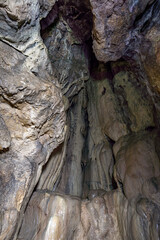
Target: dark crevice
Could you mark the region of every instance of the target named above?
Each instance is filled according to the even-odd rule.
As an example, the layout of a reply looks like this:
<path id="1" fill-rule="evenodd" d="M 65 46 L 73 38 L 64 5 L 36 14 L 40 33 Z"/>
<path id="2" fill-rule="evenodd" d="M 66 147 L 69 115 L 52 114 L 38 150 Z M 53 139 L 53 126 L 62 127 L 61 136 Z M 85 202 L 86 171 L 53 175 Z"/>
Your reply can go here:
<path id="1" fill-rule="evenodd" d="M 49 31 L 50 29 L 51 28 L 52 28 L 59 16 L 59 11 L 58 7 L 59 8 L 57 3 L 55 3 L 55 4 L 46 17 L 41 20 L 40 23 L 41 28 L 41 32 L 40 32 L 43 39 L 43 37 L 44 33 Z"/>
<path id="2" fill-rule="evenodd" d="M 115 159 L 113 151 L 113 147 L 115 143 L 115 141 L 114 141 L 106 135 L 105 136 L 111 147 L 113 160 L 113 162 L 114 166 L 116 162 Z M 116 181 L 114 177 L 114 173 L 112 173 L 112 180 L 111 178 L 112 184 L 112 189 L 110 190 L 114 190 L 118 188 Z"/>
<path id="3" fill-rule="evenodd" d="M 106 135 L 105 136 L 106 138 L 112 148 L 113 148 L 113 146 L 115 143 L 115 141 L 110 138 Z"/>
<path id="4" fill-rule="evenodd" d="M 89 64 L 89 72 L 92 79 L 97 80 L 101 80 L 106 78 L 110 80 L 112 83 L 113 75 L 111 69 L 110 62 L 106 63 L 98 61 L 93 51 L 92 44 L 93 46 L 93 41 L 91 36 L 84 44 L 84 51 L 85 55 L 88 60 Z"/>
<path id="5" fill-rule="evenodd" d="M 99 62 L 94 54 L 92 46 L 93 44 L 92 36 L 93 18 L 89 1 L 82 2 L 81 4 L 75 2 L 71 0 L 70 1 L 64 0 L 60 0 L 54 5 L 52 9 L 47 16 L 47 17 L 42 19 L 40 23 L 41 25 L 41 33 L 42 39 L 46 38 L 49 31 L 56 25 L 60 15 L 62 16 L 72 30 L 76 38 L 80 41 L 80 45 L 82 46 L 82 50 L 84 53 L 87 60 L 88 58 L 88 65 L 90 76 L 95 80 L 101 80 L 106 78 L 110 80 L 110 83 L 112 83 L 113 75 L 111 69 L 110 62 L 108 63 Z"/>
<path id="6" fill-rule="evenodd" d="M 112 187 L 113 189 L 111 190 L 114 190 L 118 188 L 117 184 L 113 175 L 112 176 Z"/>
<path id="7" fill-rule="evenodd" d="M 138 15 L 135 20 L 133 26 L 134 28 L 140 31 L 140 33 L 144 33 L 150 28 L 153 26 L 154 22 L 150 20 L 153 18 L 155 11 L 156 13 L 156 17 L 157 16 L 157 12 L 156 12 L 158 8 L 160 6 L 160 2 L 157 0 L 152 3 L 153 4 L 148 4 L 143 12 Z"/>
<path id="8" fill-rule="evenodd" d="M 86 42 L 89 38 L 90 38 L 93 24 L 93 18 L 90 4 L 89 0 L 83 1 L 82 2 L 70 0 L 69 1 L 65 0 L 59 0 L 59 3 L 58 1 L 60 12 L 61 14 L 70 27 L 74 33 L 77 39 L 82 43 Z"/>
<path id="9" fill-rule="evenodd" d="M 82 159 L 81 164 L 83 176 L 82 185 L 82 196 L 83 196 L 87 195 L 85 191 L 85 180 L 87 168 L 89 165 L 89 148 L 88 143 L 89 129 L 89 125 L 88 112 L 86 108 L 85 110 L 84 118 L 85 124 L 85 129 L 86 133 L 84 137 L 85 139 L 84 145 L 82 151 Z"/>

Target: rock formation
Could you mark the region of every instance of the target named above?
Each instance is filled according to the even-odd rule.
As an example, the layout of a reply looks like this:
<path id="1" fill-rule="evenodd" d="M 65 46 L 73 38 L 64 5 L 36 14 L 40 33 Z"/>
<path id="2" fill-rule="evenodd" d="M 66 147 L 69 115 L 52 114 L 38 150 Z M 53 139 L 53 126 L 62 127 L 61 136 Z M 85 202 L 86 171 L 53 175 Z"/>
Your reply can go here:
<path id="1" fill-rule="evenodd" d="M 0 240 L 95 240 L 159 240 L 160 235 L 160 81 L 160 0 L 121 0 L 117 1 L 91 0 L 76 1 L 70 0 L 38 0 L 0 1 L 0 154 Z"/>

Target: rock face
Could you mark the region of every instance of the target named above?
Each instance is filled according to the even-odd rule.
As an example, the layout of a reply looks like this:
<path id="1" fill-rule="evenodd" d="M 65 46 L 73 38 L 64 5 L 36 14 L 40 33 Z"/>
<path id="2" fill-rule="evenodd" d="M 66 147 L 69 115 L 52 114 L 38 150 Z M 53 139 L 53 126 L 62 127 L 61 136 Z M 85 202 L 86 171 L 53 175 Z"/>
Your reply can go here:
<path id="1" fill-rule="evenodd" d="M 146 190 L 148 183 L 150 186 L 150 193 L 148 193 L 147 197 L 152 200 L 152 195 L 157 193 L 158 182 L 158 178 L 160 174 L 160 170 L 159 153 L 158 149 L 160 148 L 159 143 L 160 143 L 159 136 L 159 132 L 150 132 L 152 133 L 144 132 L 139 132 L 139 133 L 123 137 L 118 140 L 114 146 L 114 150 L 116 162 L 115 166 L 116 174 L 116 178 L 118 181 L 123 183 L 123 189 L 125 194 L 128 199 L 137 198 L 141 195 L 144 196 L 146 195 Z M 155 180 L 155 185 L 153 184 Z M 134 188 L 134 193 L 133 191 Z"/>
<path id="2" fill-rule="evenodd" d="M 0 239 L 16 239 L 16 232 L 21 222 L 21 216 L 32 192 L 41 174 L 42 167 L 48 160 L 52 152 L 63 142 L 64 138 L 65 113 L 62 98 L 61 90 L 51 82 L 52 78 L 46 70 L 49 62 L 44 45 L 40 37 L 37 17 L 38 11 L 38 2 L 32 3 L 28 1 L 21 4 L 17 2 L 0 4 L 1 8 L 0 13 L 3 18 L 3 22 L 0 33 L 1 37 L 0 46 L 1 51 L 0 68 L 0 89 L 1 135 L 0 146 L 1 150 L 0 167 L 0 189 L 1 193 L 0 198 L 0 214 L 1 218 L 0 229 Z M 38 78 L 33 68 L 39 68 Z M 45 79 L 42 77 L 46 71 Z M 31 46 L 32 40 L 35 45 Z M 30 32 L 34 32 L 34 37 Z M 40 68 L 44 68 L 42 73 Z M 35 39 L 39 38 L 38 43 Z"/>
<path id="3" fill-rule="evenodd" d="M 150 83 L 153 87 L 153 88 L 159 92 L 159 46 L 160 42 L 159 38 L 160 30 L 160 20 L 159 22 L 160 10 L 159 1 L 148 0 L 143 2 L 139 0 L 115 1 L 107 1 L 90 0 L 91 5 L 94 18 L 93 33 L 93 49 L 99 61 L 109 62 L 107 61 L 114 61 L 129 54 L 130 58 L 135 58 L 136 54 L 143 64 L 149 78 Z"/>
<path id="4" fill-rule="evenodd" d="M 31 239 L 33 240 L 40 239 L 52 239 L 57 240 L 61 239 L 86 240 L 95 239 L 104 240 L 115 239 L 113 240 L 134 239 L 140 240 L 143 239 L 152 239 L 150 240 L 158 239 L 158 231 L 152 232 L 152 231 L 156 226 L 155 224 L 159 218 L 158 214 L 155 212 L 159 209 L 155 205 L 151 205 L 143 199 L 138 202 L 136 206 L 138 211 L 132 206 L 129 203 L 122 193 L 114 190 L 113 192 L 107 193 L 102 196 L 97 196 L 90 200 L 86 200 L 82 201 L 77 198 L 73 198 L 66 196 L 53 194 L 49 192 L 35 192 L 28 206 L 26 213 L 19 236 L 17 240 L 23 239 L 27 240 Z M 145 218 L 141 211 L 145 211 L 147 215 Z M 151 216 L 154 211 L 154 217 L 151 221 Z M 146 231 L 142 230 L 144 225 L 146 227 Z"/>
<path id="5" fill-rule="evenodd" d="M 88 66 L 88 62 L 84 55 L 83 48 L 80 41 L 74 36 L 72 30 L 64 19 L 60 19 L 60 20 L 55 27 L 51 28 L 51 30 L 43 36 L 45 45 L 48 49 L 51 62 L 53 66 L 53 72 L 54 76 L 58 79 L 61 86 L 62 91 L 65 96 L 70 98 L 77 94 L 84 85 L 84 83 L 89 77 Z"/>
<path id="6" fill-rule="evenodd" d="M 122 1 L 86 0 L 80 1 L 66 0 L 0 1 L 0 137 L 0 240 L 45 240 L 49 239 L 88 240 L 159 240 L 160 236 L 160 104 L 159 88 L 160 74 L 159 68 L 160 62 L 159 52 L 160 42 L 160 4 L 158 0 L 139 1 L 131 0 Z"/>
<path id="7" fill-rule="evenodd" d="M 115 1 L 107 1 L 107 3 L 103 0 L 100 2 L 97 0 L 90 0 L 91 5 L 93 10 L 94 19 L 93 38 L 94 41 L 93 44 L 96 55 L 100 61 L 113 61 L 118 59 L 123 56 L 130 42 L 135 36 L 136 31 L 140 30 L 145 31 L 145 23 L 152 17 L 153 11 L 153 7 L 158 9 L 159 5 L 158 1 L 147 0 L 146 2 L 132 0 L 122 1 L 124 0 L 119 1 L 113 0 Z"/>

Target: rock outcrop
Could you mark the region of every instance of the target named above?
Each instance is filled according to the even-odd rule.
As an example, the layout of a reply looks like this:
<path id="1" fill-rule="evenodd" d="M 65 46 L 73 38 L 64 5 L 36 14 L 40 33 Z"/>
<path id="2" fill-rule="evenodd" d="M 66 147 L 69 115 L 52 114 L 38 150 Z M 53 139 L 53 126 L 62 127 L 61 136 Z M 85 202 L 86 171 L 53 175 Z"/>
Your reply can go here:
<path id="1" fill-rule="evenodd" d="M 0 3 L 0 13 L 3 20 L 0 29 L 0 48 L 1 52 L 0 67 L 0 88 L 1 138 L 0 143 L 1 147 L 0 170 L 0 189 L 1 193 L 0 198 L 0 214 L 1 218 L 0 229 L 0 239 L 16 239 L 16 233 L 21 223 L 21 217 L 30 196 L 41 175 L 42 167 L 48 160 L 51 154 L 64 140 L 65 128 L 65 113 L 62 98 L 61 90 L 52 83 L 52 77 L 48 72 L 48 66 L 51 65 L 48 58 L 45 46 L 40 38 L 39 29 L 39 22 L 37 17 L 39 6 L 38 1 L 33 3 L 29 1 L 22 3 L 15 1 L 16 2 Z"/>
<path id="2" fill-rule="evenodd" d="M 119 139 L 113 147 L 116 161 L 115 167 L 116 175 L 116 179 L 123 184 L 123 189 L 127 199 L 135 199 L 141 196 L 147 197 L 152 200 L 152 194 L 156 194 L 158 191 L 158 179 L 157 179 L 160 175 L 160 166 L 159 157 L 160 141 L 159 136 L 160 138 L 159 132 L 140 132 L 138 133 L 123 137 Z M 148 183 L 150 186 L 150 193 L 148 192 L 146 196 L 146 193 Z"/>

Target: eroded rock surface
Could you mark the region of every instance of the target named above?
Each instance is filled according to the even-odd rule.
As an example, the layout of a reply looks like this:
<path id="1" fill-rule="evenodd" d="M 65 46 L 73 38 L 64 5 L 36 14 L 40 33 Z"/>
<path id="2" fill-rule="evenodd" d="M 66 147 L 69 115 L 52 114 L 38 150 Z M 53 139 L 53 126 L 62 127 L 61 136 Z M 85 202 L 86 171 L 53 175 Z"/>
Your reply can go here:
<path id="1" fill-rule="evenodd" d="M 89 79 L 88 62 L 83 51 L 83 47 L 80 41 L 76 38 L 71 29 L 65 20 L 61 18 L 53 28 L 48 33 L 43 36 L 45 45 L 48 48 L 50 61 L 53 67 L 53 72 L 54 76 L 58 79 L 60 85 L 63 93 L 66 97 L 70 98 L 77 94 L 84 86 L 84 82 Z"/>
<path id="2" fill-rule="evenodd" d="M 1 220 L 0 227 L 0 239 L 16 239 L 16 235 L 21 222 L 21 217 L 30 196 L 41 175 L 42 167 L 48 160 L 52 152 L 56 148 L 63 142 L 65 132 L 64 128 L 65 122 L 65 116 L 64 107 L 62 99 L 61 90 L 51 82 L 52 78 L 49 74 L 51 69 L 45 46 L 40 38 L 39 29 L 39 5 L 38 1 L 32 3 L 29 1 L 22 3 L 16 1 L 12 2 L 0 3 L 0 12 L 2 21 L 0 33 L 0 47 L 1 51 L 0 68 L 0 100 L 1 122 L 1 138 L 0 143 L 2 151 L 0 161 L 0 182 L 1 180 L 0 211 Z M 46 76 L 45 80 L 42 76 Z"/>
<path id="3" fill-rule="evenodd" d="M 11 139 L 9 131 L 2 117 L 0 117 L 0 149 L 1 151 L 6 149 L 10 147 L 11 141 Z"/>
<path id="4" fill-rule="evenodd" d="M 92 239 L 107 240 L 112 239 L 116 240 L 129 239 L 137 239 L 135 240 L 149 239 L 153 240 L 158 239 L 159 225 L 156 226 L 157 219 L 159 222 L 159 217 L 157 214 L 158 206 L 144 199 L 139 200 L 137 204 L 137 209 L 129 203 L 122 193 L 116 191 L 112 191 L 101 196 L 97 196 L 91 200 L 87 200 L 81 201 L 80 199 L 62 195 L 58 195 L 47 192 L 35 192 L 27 208 L 26 214 L 17 240 L 55 239 L 53 240 L 66 239 L 80 240 L 78 239 L 88 240 Z M 142 215 L 142 211 L 145 210 L 146 216 Z M 158 231 L 152 232 L 153 228 L 157 228 Z M 142 230 L 145 224 L 146 230 Z"/>
<path id="5" fill-rule="evenodd" d="M 158 192 L 159 184 L 160 171 L 159 150 L 159 145 L 160 141 L 159 136 L 159 132 L 153 132 L 140 132 L 139 133 L 123 137 L 114 145 L 114 150 L 116 161 L 115 167 L 117 180 L 123 183 L 123 189 L 125 194 L 128 199 L 138 198 L 140 196 L 146 196 L 150 199 L 152 199 L 152 194 L 156 194 Z M 150 189 L 150 191 L 147 191 L 147 188 Z M 159 197 L 157 196 L 157 202 Z"/>
<path id="6" fill-rule="evenodd" d="M 98 59 L 105 62 L 110 61 L 116 60 L 123 56 L 132 38 L 134 38 L 135 30 L 137 30 L 137 25 L 142 28 L 147 21 L 147 16 L 143 22 L 143 14 L 145 15 L 149 12 L 150 8 L 156 7 L 155 4 L 158 8 L 158 1 L 148 0 L 144 2 L 140 1 L 129 1 L 131 0 L 123 1 L 124 0 L 118 1 L 104 1 L 90 0 L 94 17 L 94 22 L 93 35 L 94 43 L 93 41 L 94 50 Z"/>
<path id="7" fill-rule="evenodd" d="M 74 0 L 37 0 L 15 1 L 0 1 L 0 151 L 0 240 L 45 240 L 50 239 L 87 240 L 91 239 L 100 240 L 160 240 L 160 147 L 159 143 L 160 111 L 159 83 L 160 75 L 159 68 L 160 4 L 158 0 L 137 1 L 133 0 L 122 1 Z"/>
<path id="8" fill-rule="evenodd" d="M 64 136 L 65 113 L 60 90 L 50 82 L 43 79 L 39 79 L 34 75 L 22 64 L 25 60 L 24 56 L 12 48 L 12 54 L 10 58 L 9 51 L 11 50 L 9 46 L 1 42 L 0 45 L 1 45 L 3 60 L 1 67 L 0 86 L 0 103 L 1 115 L 4 120 L 1 125 L 3 128 L 1 132 L 2 142 L 2 148 L 8 150 L 1 154 L 0 166 L 1 176 L 1 199 L 1 212 L 3 221 L 1 223 L 1 239 L 10 239 L 11 236 L 15 229 L 20 211 L 25 204 L 26 197 L 30 195 L 40 176 L 42 166 L 48 159 L 53 150 L 59 146 L 63 142 Z M 11 223 L 7 222 L 7 217 L 12 219 Z M 5 130 L 5 138 L 3 136 Z"/>
<path id="9" fill-rule="evenodd" d="M 126 56 L 132 59 L 135 59 L 135 56 L 138 55 L 136 62 L 140 61 L 143 65 L 147 74 L 150 83 L 154 90 L 159 91 L 159 45 L 160 23 L 159 19 L 160 13 L 160 8 L 159 1 L 148 0 L 146 1 L 129 1 L 131 0 L 123 1 L 107 1 L 90 0 L 92 8 L 94 22 L 93 27 L 92 36 L 93 34 L 93 49 L 95 53 L 98 60 L 103 62 L 114 61 Z"/>

